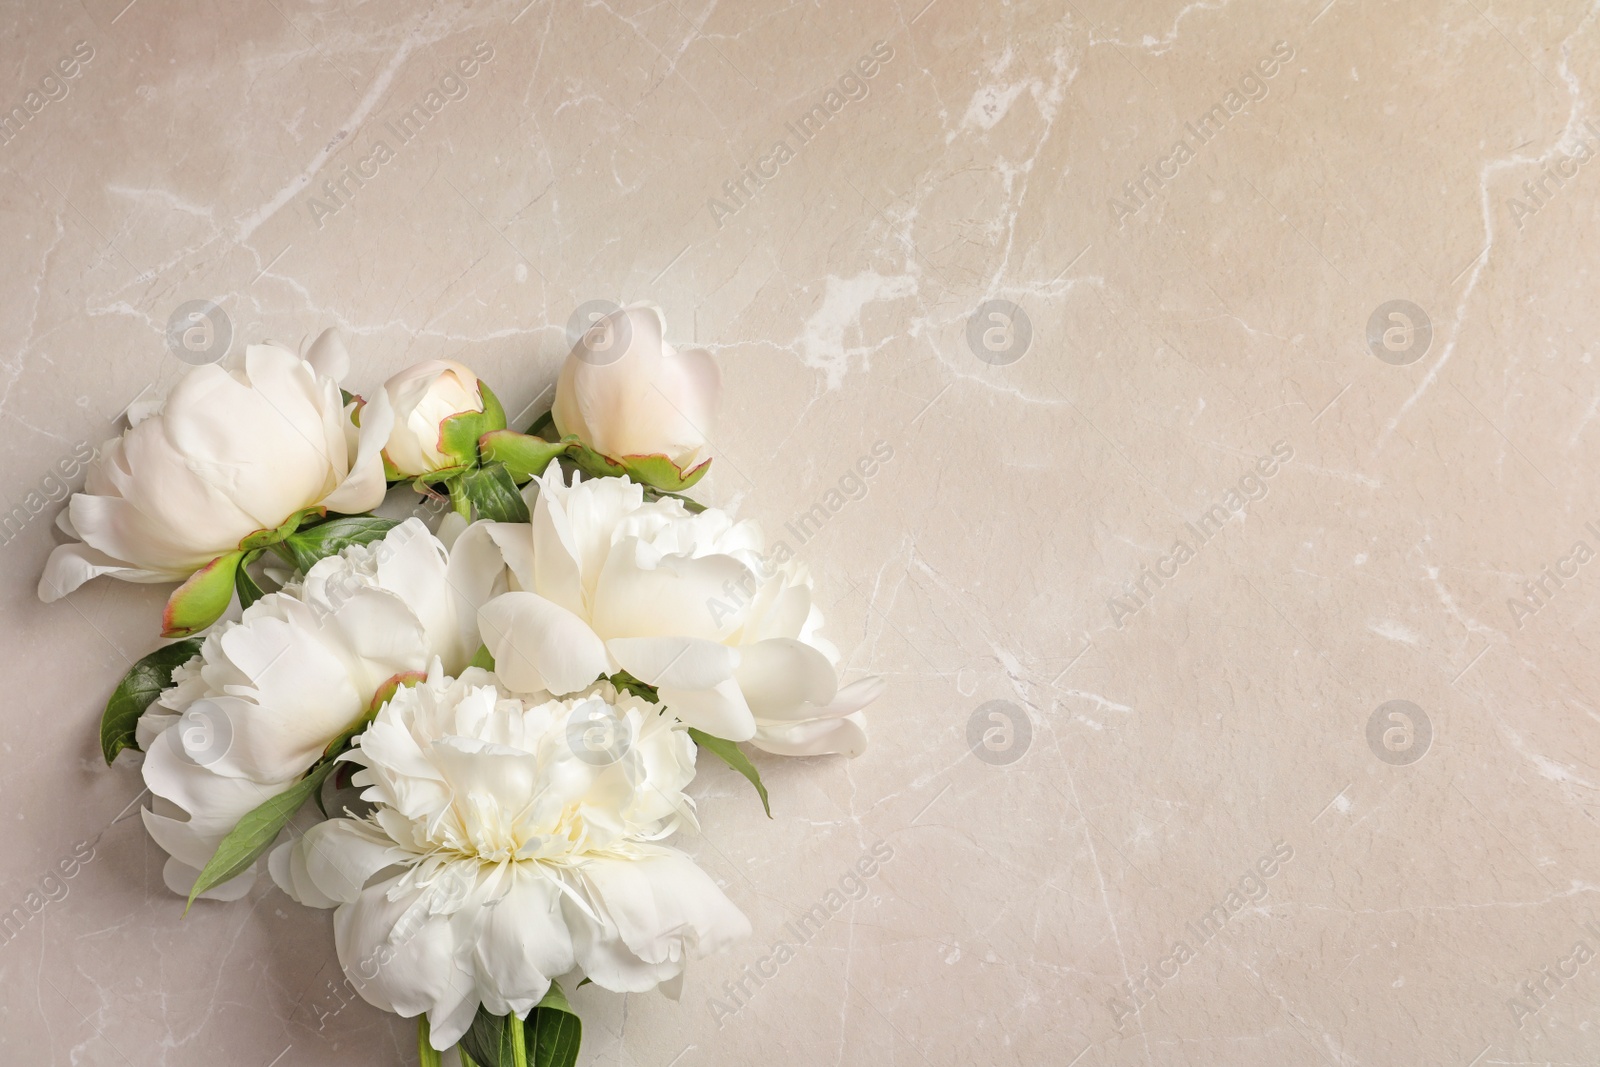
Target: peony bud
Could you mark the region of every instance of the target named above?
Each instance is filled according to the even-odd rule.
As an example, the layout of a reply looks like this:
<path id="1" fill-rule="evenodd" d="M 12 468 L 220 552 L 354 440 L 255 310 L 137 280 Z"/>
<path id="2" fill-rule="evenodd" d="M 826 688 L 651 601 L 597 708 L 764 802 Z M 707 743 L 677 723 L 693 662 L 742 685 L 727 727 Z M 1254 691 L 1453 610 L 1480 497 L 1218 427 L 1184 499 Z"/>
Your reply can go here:
<path id="1" fill-rule="evenodd" d="M 682 472 L 700 460 L 720 388 L 720 374 L 712 355 L 701 349 L 679 351 L 664 341 L 664 316 L 654 305 L 638 305 L 619 310 L 595 322 L 580 338 L 560 371 L 552 413 L 558 433 L 576 435 L 588 448 L 620 462 L 630 457 L 663 456 Z"/>
<path id="2" fill-rule="evenodd" d="M 383 452 L 386 469 L 391 478 L 414 478 L 447 468 L 473 464 L 476 454 L 464 454 L 464 442 L 453 443 L 445 441 L 445 424 L 457 415 L 482 413 L 485 409 L 483 390 L 474 372 L 461 364 L 443 359 L 422 362 L 391 377 L 384 386 L 394 412 L 394 424 Z"/>

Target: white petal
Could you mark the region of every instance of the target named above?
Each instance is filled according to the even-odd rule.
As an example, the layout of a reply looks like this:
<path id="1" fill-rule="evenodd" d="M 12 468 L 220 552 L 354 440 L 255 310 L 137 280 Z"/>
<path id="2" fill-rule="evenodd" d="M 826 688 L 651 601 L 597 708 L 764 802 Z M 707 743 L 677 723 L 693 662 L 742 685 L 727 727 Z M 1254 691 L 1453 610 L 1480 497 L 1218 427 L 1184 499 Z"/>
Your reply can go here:
<path id="1" fill-rule="evenodd" d="M 711 879 L 684 854 L 668 849 L 663 854 L 639 859 L 596 858 L 576 871 L 602 921 L 598 925 L 569 901 L 564 904 L 580 966 L 595 983 L 613 991 L 640 993 L 681 972 L 687 959 L 720 951 L 749 936 L 750 922 Z"/>
<path id="2" fill-rule="evenodd" d="M 255 869 L 251 868 L 232 879 L 204 891 L 196 896 L 197 900 L 235 901 L 245 896 L 253 887 L 255 879 Z M 174 858 L 169 858 L 163 866 L 163 881 L 172 892 L 187 899 L 200 873 L 200 868 L 191 867 Z"/>
<path id="3" fill-rule="evenodd" d="M 831 662 L 811 646 L 790 638 L 773 638 L 742 647 L 737 677 L 742 693 L 757 719 L 791 719 L 808 707 L 826 707 L 838 693 L 837 677 Z"/>
<path id="4" fill-rule="evenodd" d="M 535 593 L 513 592 L 494 598 L 479 611 L 479 627 L 484 640 L 495 660 L 496 673 L 515 691 L 531 693 L 543 689 L 559 694 L 577 692 L 607 672 L 608 664 L 604 643 L 580 617 Z"/>
<path id="5" fill-rule="evenodd" d="M 750 740 L 756 732 L 757 724 L 740 691 L 737 682 L 730 679 L 708 689 L 677 689 L 667 686 L 661 687 L 658 692 L 662 704 L 686 724 L 713 736 L 735 741 Z"/>
<path id="6" fill-rule="evenodd" d="M 710 689 L 734 677 L 740 663 L 741 651 L 714 641 L 684 636 L 614 638 L 606 642 L 606 647 L 626 671 L 647 684 L 678 689 Z"/>
<path id="7" fill-rule="evenodd" d="M 187 575 L 146 569 L 124 563 L 84 544 L 68 544 L 55 547 L 48 560 L 38 587 L 38 595 L 43 602 L 50 603 L 70 593 L 86 582 L 98 576 L 109 575 L 123 580 L 142 583 L 158 583 L 180 581 Z"/>
<path id="8" fill-rule="evenodd" d="M 562 893 L 551 879 L 534 868 L 514 869 L 512 889 L 484 912 L 477 934 L 476 961 L 479 987 L 487 1010 L 495 1014 L 514 1013 L 523 1017 L 546 994 L 551 980 L 569 972 L 576 964 L 571 938 L 561 908 Z"/>
<path id="9" fill-rule="evenodd" d="M 338 487 L 319 502 L 331 511 L 354 514 L 370 510 L 382 503 L 386 490 L 386 484 L 381 452 L 393 426 L 393 411 L 387 394 L 381 389 L 361 407 L 357 454 L 350 463 L 349 473 Z"/>
<path id="10" fill-rule="evenodd" d="M 829 754 L 842 754 L 852 759 L 861 755 L 868 745 L 865 717 L 858 712 L 836 718 L 821 718 L 796 723 L 762 724 L 750 742 L 758 749 L 782 756 L 811 756 Z"/>

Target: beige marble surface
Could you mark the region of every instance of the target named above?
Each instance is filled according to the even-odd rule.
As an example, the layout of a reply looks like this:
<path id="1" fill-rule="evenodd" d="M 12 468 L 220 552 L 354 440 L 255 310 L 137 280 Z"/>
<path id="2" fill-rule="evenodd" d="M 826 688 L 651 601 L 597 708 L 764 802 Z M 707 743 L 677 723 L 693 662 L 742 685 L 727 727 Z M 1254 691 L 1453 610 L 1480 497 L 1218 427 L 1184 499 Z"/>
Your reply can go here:
<path id="1" fill-rule="evenodd" d="M 702 834 L 685 842 L 754 922 L 749 946 L 690 969 L 682 1001 L 581 990 L 589 1063 L 614 1064 L 1490 1065 L 1600 1063 L 1597 683 L 1600 407 L 1594 272 L 1600 185 L 1600 4 L 1522 0 L 1157 0 L 585 3 L 7 2 L 1 21 L 0 108 L 23 107 L 0 147 L 0 452 L 7 509 L 0 909 L 24 906 L 19 932 L 0 940 L 0 1054 L 7 1063 L 279 1067 L 414 1063 L 412 1026 L 338 997 L 329 920 L 261 884 L 244 903 L 182 909 L 137 818 L 138 770 L 98 758 L 98 710 L 129 662 L 154 646 L 163 590 L 98 581 L 50 608 L 32 596 L 73 455 L 115 432 L 123 408 L 184 371 L 163 342 L 168 317 L 187 300 L 218 301 L 241 344 L 343 328 L 362 389 L 422 357 L 466 359 L 517 409 L 552 382 L 572 310 L 590 298 L 660 301 L 675 335 L 718 352 L 727 392 L 707 496 L 782 531 L 820 502 L 825 519 L 803 544 L 851 676 L 888 676 L 860 761 L 763 759 L 774 822 L 730 773 L 701 774 Z M 725 993 L 879 842 L 893 856 L 735 1012 Z M 893 455 L 858 489 L 850 471 L 880 441 Z M 1021 308 L 1032 336 L 987 317 L 995 299 Z M 417 103 L 429 110 L 404 140 L 394 130 Z"/>

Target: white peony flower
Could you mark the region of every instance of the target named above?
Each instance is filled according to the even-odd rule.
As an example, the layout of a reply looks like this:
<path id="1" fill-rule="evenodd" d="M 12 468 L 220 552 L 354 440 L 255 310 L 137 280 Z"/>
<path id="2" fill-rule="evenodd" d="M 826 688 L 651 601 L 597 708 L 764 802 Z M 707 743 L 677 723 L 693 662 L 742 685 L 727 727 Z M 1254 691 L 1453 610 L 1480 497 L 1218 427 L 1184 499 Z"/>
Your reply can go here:
<path id="1" fill-rule="evenodd" d="M 394 411 L 395 419 L 383 452 L 392 476 L 412 478 L 469 462 L 476 457 L 452 455 L 441 438 L 443 423 L 457 415 L 484 411 L 485 401 L 476 375 L 462 364 L 445 360 L 431 360 L 416 365 L 391 377 L 383 386 Z"/>
<path id="2" fill-rule="evenodd" d="M 181 582 L 219 556 L 238 550 L 242 540 L 259 531 L 276 529 L 297 512 L 316 507 L 347 513 L 364 512 L 382 501 L 385 488 L 380 451 L 390 429 L 391 415 L 386 395 L 359 409 L 359 432 L 338 386 L 348 359 L 336 335 L 324 333 L 304 359 L 274 343 L 248 346 L 242 369 L 229 372 L 216 364 L 197 367 L 180 380 L 157 412 L 140 419 L 119 438 L 106 442 L 88 473 L 85 491 L 74 495 L 60 521 L 64 530 L 82 541 L 54 549 L 37 591 L 44 602 L 55 600 L 100 574 L 136 582 Z"/>
<path id="3" fill-rule="evenodd" d="M 679 351 L 664 341 L 665 322 L 661 310 L 651 304 L 621 309 L 593 324 L 577 342 L 559 374 L 552 414 L 558 433 L 573 434 L 595 451 L 617 459 L 632 456 L 664 455 L 684 473 L 696 463 L 705 447 L 720 388 L 720 373 L 710 353 L 697 349 Z"/>
<path id="4" fill-rule="evenodd" d="M 481 609 L 478 625 L 501 678 L 515 690 L 570 694 L 620 670 L 658 688 L 661 702 L 686 723 L 711 734 L 786 755 L 859 754 L 866 746 L 865 720 L 858 710 L 882 691 L 878 678 L 838 689 L 837 650 L 820 635 L 821 613 L 813 602 L 810 578 L 803 568 L 789 561 L 770 569 L 761 557 L 762 537 L 753 522 L 735 522 L 718 508 L 692 514 L 676 499 L 645 500 L 642 486 L 616 477 L 566 483 L 557 464 L 529 485 L 532 525 L 479 523 L 464 532 L 454 551 L 479 559 L 494 554 L 505 561 L 510 588 Z"/>
<path id="5" fill-rule="evenodd" d="M 408 520 L 371 545 L 353 546 L 317 562 L 299 585 L 266 596 L 246 610 L 240 623 L 225 623 L 206 637 L 200 653 L 174 673 L 174 684 L 142 715 L 138 728 L 145 782 L 156 799 L 143 818 L 152 837 L 170 854 L 164 880 L 173 891 L 187 896 L 200 870 L 242 816 L 291 785 L 315 763 L 329 743 L 363 716 L 379 689 L 397 676 L 422 675 L 436 659 L 448 670 L 461 670 L 478 648 L 475 609 L 488 594 L 490 576 L 475 576 L 448 559 L 444 547 L 418 519 Z M 254 875 L 247 873 L 202 895 L 233 900 L 248 890 Z"/>
<path id="6" fill-rule="evenodd" d="M 688 957 L 714 952 L 749 934 L 749 922 L 709 877 L 681 852 L 658 843 L 682 822 L 693 822 L 692 803 L 682 792 L 694 775 L 695 746 L 674 720 L 652 705 L 604 686 L 577 698 L 542 703 L 505 695 L 488 672 L 472 668 L 455 681 L 435 671 L 423 685 L 397 691 L 345 758 L 363 766 L 353 779 L 376 809 L 369 817 L 332 819 L 274 850 L 269 863 L 275 881 L 298 902 L 334 908 L 336 948 L 346 974 L 366 1001 L 407 1018 L 427 1012 L 433 1047 L 447 1050 L 466 1032 L 480 1004 L 492 1014 L 526 1016 L 555 978 L 577 968 L 604 989 L 637 993 L 667 982 L 672 991 Z"/>

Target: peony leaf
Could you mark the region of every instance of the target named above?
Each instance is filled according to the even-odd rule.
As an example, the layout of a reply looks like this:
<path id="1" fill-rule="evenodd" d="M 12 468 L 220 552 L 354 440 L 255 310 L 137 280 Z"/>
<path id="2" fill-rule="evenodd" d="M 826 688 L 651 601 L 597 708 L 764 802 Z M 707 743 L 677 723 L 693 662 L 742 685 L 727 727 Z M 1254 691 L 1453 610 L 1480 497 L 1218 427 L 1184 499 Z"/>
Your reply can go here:
<path id="1" fill-rule="evenodd" d="M 477 465 L 479 456 L 478 445 L 480 438 L 486 434 L 506 429 L 506 418 L 498 399 L 488 385 L 480 380 L 478 384 L 484 405 L 484 410 L 463 412 L 446 419 L 440 424 L 439 451 L 455 460 L 458 466 L 472 467 Z"/>
<path id="2" fill-rule="evenodd" d="M 163 612 L 162 637 L 188 637 L 214 623 L 226 610 L 233 597 L 235 575 L 245 551 L 238 551 L 218 557 L 193 574 L 171 594 Z"/>
<path id="3" fill-rule="evenodd" d="M 495 670 L 495 659 L 485 643 L 480 645 L 468 665 L 492 672 Z"/>
<path id="4" fill-rule="evenodd" d="M 535 436 L 523 435 L 507 429 L 487 433 L 480 439 L 479 448 L 484 463 L 501 462 L 509 469 L 515 481 L 522 483 L 542 474 L 553 460 L 567 453 L 571 447 L 570 443 L 562 441 L 551 442 Z"/>
<path id="5" fill-rule="evenodd" d="M 139 660 L 122 679 L 108 701 L 103 715 L 100 731 L 102 749 L 106 763 L 110 764 L 124 747 L 139 751 L 136 739 L 137 721 L 146 709 L 172 682 L 172 672 L 199 652 L 204 638 L 191 638 L 163 646 Z"/>
<path id="6" fill-rule="evenodd" d="M 581 1021 L 557 982 L 552 981 L 545 996 L 530 1014 L 526 1024 L 528 1032 L 528 1063 L 534 1067 L 573 1067 L 577 1061 L 582 1035 Z"/>
<path id="7" fill-rule="evenodd" d="M 199 894 L 244 872 L 273 844 L 279 833 L 308 798 L 314 794 L 334 767 L 332 760 L 315 765 L 306 776 L 246 814 L 222 841 L 199 875 L 189 895 L 184 914 Z"/>
<path id="8" fill-rule="evenodd" d="M 758 792 L 767 815 L 771 819 L 771 814 L 768 793 L 761 780 L 757 769 L 736 743 L 722 738 L 718 738 L 691 727 L 688 731 L 691 737 L 701 749 L 707 749 L 749 780 Z"/>
<path id="9" fill-rule="evenodd" d="M 257 548 L 246 553 L 240 562 L 235 572 L 235 587 L 242 610 L 248 608 L 266 594 L 255 579 L 248 571 L 248 567 L 258 559 L 265 549 Z"/>
<path id="10" fill-rule="evenodd" d="M 457 483 L 463 496 L 476 510 L 479 517 L 498 522 L 525 523 L 530 521 L 528 506 L 518 490 L 512 474 L 505 464 L 496 462 L 462 476 Z"/>
<path id="11" fill-rule="evenodd" d="M 364 545 L 381 539 L 400 523 L 396 520 L 367 516 L 355 516 L 335 519 L 291 534 L 284 542 L 299 570 L 307 573 L 319 559 L 336 554 L 353 545 Z"/>
<path id="12" fill-rule="evenodd" d="M 532 1010 L 524 1022 L 513 1017 L 492 1015 L 480 1006 L 471 1026 L 460 1042 L 460 1049 L 472 1063 L 486 1067 L 571 1067 L 577 1062 L 582 1030 L 581 1021 L 557 982 L 552 981 L 546 995 Z"/>

